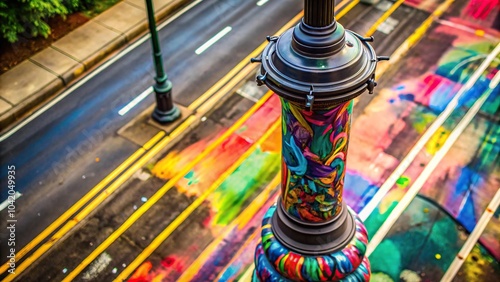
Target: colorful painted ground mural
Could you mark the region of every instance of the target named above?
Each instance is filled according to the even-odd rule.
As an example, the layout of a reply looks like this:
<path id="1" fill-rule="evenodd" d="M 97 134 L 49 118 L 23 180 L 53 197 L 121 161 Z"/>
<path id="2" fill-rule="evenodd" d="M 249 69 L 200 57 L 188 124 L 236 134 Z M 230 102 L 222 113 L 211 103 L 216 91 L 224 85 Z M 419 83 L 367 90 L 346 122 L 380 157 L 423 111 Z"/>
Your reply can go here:
<path id="1" fill-rule="evenodd" d="M 471 0 L 468 4 L 465 10 L 464 9 L 464 14 L 477 20 L 484 21 L 496 16 L 496 12 L 495 8 L 497 8 L 500 3 L 498 0 Z"/>
<path id="2" fill-rule="evenodd" d="M 384 240 L 370 257 L 372 269 L 372 281 L 439 281 L 443 275 L 443 270 L 446 270 L 467 238 L 468 234 L 454 218 L 433 201 L 427 198 L 419 196 L 414 199 L 409 207 L 401 216 L 396 223 L 397 227 L 392 229 Z M 495 281 L 490 279 L 499 275 L 499 268 L 498 263 L 487 250 L 477 244 L 471 256 L 475 257 L 465 264 L 459 276 L 469 276 L 465 281 Z"/>
<path id="3" fill-rule="evenodd" d="M 424 198 L 415 199 L 370 257 L 374 281 L 437 281 L 443 275 L 494 194 L 500 188 L 499 163 L 499 133 L 498 114 L 500 102 L 498 86 L 489 97 L 479 114 L 424 185 L 420 193 Z M 380 90 L 380 94 L 353 124 L 348 174 L 346 178 L 345 200 L 356 209 L 361 210 L 382 184 L 384 180 L 423 133 L 449 103 L 495 46 L 496 42 L 467 31 L 446 25 L 437 25 L 405 60 L 407 64 L 413 61 L 419 71 L 403 72 L 396 75 Z M 384 198 L 374 213 L 365 221 L 369 234 L 374 234 L 406 192 L 408 188 L 439 149 L 467 110 L 488 88 L 489 83 L 500 67 L 498 57 L 480 77 L 471 90 L 464 93 L 457 108 L 426 145 L 424 151 L 419 153 L 413 163 L 401 176 L 394 187 Z M 465 264 L 463 272 L 476 273 L 477 281 L 488 281 L 487 277 L 500 276 L 500 267 L 498 263 L 500 233 L 490 230 L 480 241 L 483 246 L 477 245 L 475 254 L 477 264 Z M 433 39 L 439 39 L 446 47 L 439 57 L 434 57 Z M 367 135 L 366 123 L 383 115 L 383 121 Z M 357 155 L 354 148 L 373 148 L 374 155 Z M 430 58 L 422 61 L 421 54 L 428 54 Z M 431 209 L 440 210 L 437 214 L 430 213 Z"/>
<path id="4" fill-rule="evenodd" d="M 136 270 L 128 281 L 234 281 L 247 278 L 247 270 L 253 263 L 255 248 L 260 243 L 260 226 L 267 210 L 278 199 L 280 191 L 281 143 L 290 141 L 281 139 L 281 105 L 278 97 L 274 94 L 243 125 L 176 184 L 176 192 L 191 197 L 201 203 L 158 249 L 157 255 L 151 255 Z M 480 8 L 477 1 L 459 1 L 463 4 L 458 12 L 445 18 L 454 24 L 434 24 L 424 38 L 392 69 L 386 73 L 377 90 L 377 94 L 359 116 L 354 116 L 350 131 L 348 158 L 345 173 L 343 200 L 356 212 L 361 212 L 419 139 L 468 81 L 499 41 L 498 32 L 487 29 L 477 32 L 477 24 L 483 22 L 492 23 L 498 10 L 493 1 L 481 2 Z M 486 103 L 423 186 L 419 193 L 371 255 L 372 281 L 439 281 L 464 243 L 491 199 L 500 186 L 500 127 L 498 115 L 500 104 L 500 90 L 497 86 L 491 93 Z M 500 58 L 496 58 L 472 87 L 459 100 L 459 105 L 439 128 L 381 201 L 365 222 L 369 235 L 374 234 L 442 146 L 465 113 L 488 88 L 492 79 L 500 69 Z M 495 215 L 457 275 L 457 281 L 493 281 L 492 277 L 500 279 L 500 209 Z M 223 130 L 206 136 L 184 148 L 172 151 L 149 169 L 154 177 L 167 180 L 222 134 Z M 413 0 L 408 2 L 415 7 L 432 10 L 439 1 L 423 1 Z M 299 123 L 297 116 L 289 107 L 285 121 Z M 466 27 L 463 15 L 474 18 Z M 302 133 L 288 128 L 290 135 Z M 291 146 L 288 153 L 294 152 Z"/>

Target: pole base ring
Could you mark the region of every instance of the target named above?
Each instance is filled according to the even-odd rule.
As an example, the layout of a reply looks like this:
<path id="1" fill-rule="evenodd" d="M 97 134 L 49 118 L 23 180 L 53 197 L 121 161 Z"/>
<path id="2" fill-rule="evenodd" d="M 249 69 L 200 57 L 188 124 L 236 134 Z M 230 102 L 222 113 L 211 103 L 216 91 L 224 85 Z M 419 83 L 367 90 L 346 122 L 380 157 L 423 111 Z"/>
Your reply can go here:
<path id="1" fill-rule="evenodd" d="M 152 114 L 152 118 L 156 121 L 161 124 L 166 124 L 174 121 L 181 116 L 181 112 L 179 108 L 178 107 L 174 105 L 173 108 L 168 111 L 165 112 L 160 110 L 156 106 Z"/>
<path id="2" fill-rule="evenodd" d="M 317 255 L 303 255 L 289 250 L 278 241 L 273 233 L 271 220 L 276 209 L 276 205 L 273 205 L 266 213 L 262 222 L 262 231 L 261 233 L 262 241 L 256 248 L 254 260 L 256 269 L 253 280 L 262 282 L 277 281 L 369 281 L 370 277 L 370 270 L 368 258 L 365 255 L 368 238 L 367 232 L 360 218 L 349 208 L 349 212 L 355 217 L 356 229 L 355 235 L 349 243 L 342 249 L 331 254 Z"/>

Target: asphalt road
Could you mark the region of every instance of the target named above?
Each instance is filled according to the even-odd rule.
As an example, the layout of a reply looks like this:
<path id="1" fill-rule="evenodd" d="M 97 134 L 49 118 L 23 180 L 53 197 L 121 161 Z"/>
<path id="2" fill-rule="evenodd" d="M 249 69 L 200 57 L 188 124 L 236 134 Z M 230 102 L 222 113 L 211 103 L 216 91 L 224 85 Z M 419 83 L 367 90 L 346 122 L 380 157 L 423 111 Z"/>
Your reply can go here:
<path id="1" fill-rule="evenodd" d="M 16 165 L 16 188 L 23 196 L 16 201 L 18 223 L 16 228 L 18 248 L 23 246 L 80 198 L 139 147 L 117 135 L 116 131 L 154 102 L 154 95 L 150 95 L 125 115 L 121 117 L 117 112 L 151 85 L 154 74 L 149 41 L 145 41 L 130 52 L 83 84 L 47 111 L 2 142 L 0 152 L 1 166 Z M 216 0 L 202 2 L 169 24 L 159 32 L 167 72 L 174 85 L 173 92 L 174 102 L 187 106 L 217 81 L 253 50 L 264 41 L 266 36 L 272 34 L 301 11 L 303 3 L 299 0 L 287 0 L 287 6 L 280 1 L 270 1 L 262 6 L 257 6 L 256 1 Z M 233 30 L 200 55 L 195 55 L 195 50 L 219 32 L 230 25 Z M 1 170 L 2 186 L 6 181 L 7 170 Z M 7 199 L 6 190 L 2 190 L 1 201 Z M 2 228 L 1 238 L 3 242 L 7 233 Z M 3 248 L 0 256 L 4 257 Z M 2 218 L 6 215 L 3 209 Z"/>

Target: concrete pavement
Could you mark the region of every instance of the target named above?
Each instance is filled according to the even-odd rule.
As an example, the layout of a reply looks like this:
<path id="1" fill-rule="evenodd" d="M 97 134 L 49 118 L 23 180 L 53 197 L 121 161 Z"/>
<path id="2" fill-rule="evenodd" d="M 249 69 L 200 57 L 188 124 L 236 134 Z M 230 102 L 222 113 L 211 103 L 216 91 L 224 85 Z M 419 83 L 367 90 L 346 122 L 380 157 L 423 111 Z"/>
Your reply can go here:
<path id="1" fill-rule="evenodd" d="M 17 121 L 28 115 L 60 92 L 68 85 L 117 50 L 130 43 L 138 36 L 147 31 L 147 15 L 144 0 L 123 0 L 55 42 L 51 46 L 36 54 L 27 60 L 14 67 L 0 76 L 0 131 L 4 131 Z M 153 0 L 157 21 L 161 20 L 192 0 Z"/>

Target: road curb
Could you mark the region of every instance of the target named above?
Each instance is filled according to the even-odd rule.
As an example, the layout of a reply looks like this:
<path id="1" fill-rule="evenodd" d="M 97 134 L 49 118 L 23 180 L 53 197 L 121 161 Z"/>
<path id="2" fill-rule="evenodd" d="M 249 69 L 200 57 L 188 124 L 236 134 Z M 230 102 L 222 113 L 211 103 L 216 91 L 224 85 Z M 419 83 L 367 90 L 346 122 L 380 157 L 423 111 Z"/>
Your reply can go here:
<path id="1" fill-rule="evenodd" d="M 18 104 L 9 109 L 0 115 L 0 132 L 4 133 L 9 129 L 26 117 L 40 108 L 65 90 L 67 86 L 84 76 L 85 73 L 107 59 L 110 55 L 133 42 L 142 35 L 148 31 L 147 19 L 126 32 L 121 34 L 113 40 L 111 40 L 96 53 L 81 61 L 77 61 L 77 65 L 71 68 L 62 75 L 58 75 L 51 81 Z M 192 0 L 175 0 L 156 11 L 155 18 L 159 22 L 181 8 Z M 41 66 L 45 70 L 53 74 L 53 72 Z M 34 55 L 26 61 L 32 61 Z M 97 19 L 95 23 L 102 25 Z"/>

